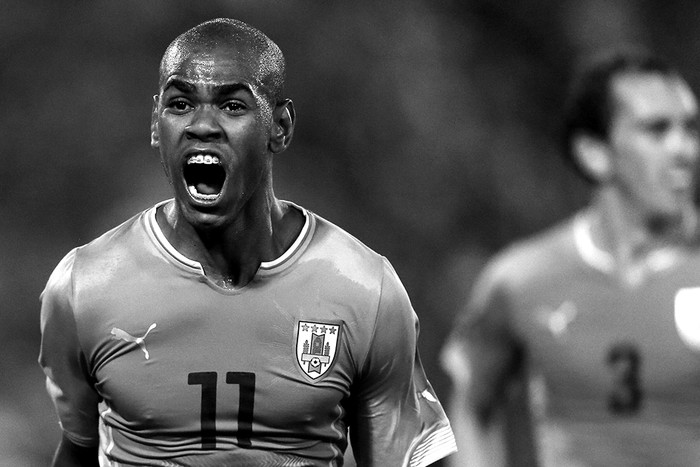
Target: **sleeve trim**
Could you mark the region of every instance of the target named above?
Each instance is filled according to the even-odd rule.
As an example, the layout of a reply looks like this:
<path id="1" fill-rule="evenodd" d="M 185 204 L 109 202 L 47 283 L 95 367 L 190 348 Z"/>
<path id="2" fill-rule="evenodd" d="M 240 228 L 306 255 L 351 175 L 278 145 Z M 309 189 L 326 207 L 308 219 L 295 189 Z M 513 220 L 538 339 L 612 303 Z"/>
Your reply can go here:
<path id="1" fill-rule="evenodd" d="M 448 425 L 433 432 L 416 446 L 409 460 L 409 467 L 425 467 L 457 451 L 456 442 L 452 430 Z"/>

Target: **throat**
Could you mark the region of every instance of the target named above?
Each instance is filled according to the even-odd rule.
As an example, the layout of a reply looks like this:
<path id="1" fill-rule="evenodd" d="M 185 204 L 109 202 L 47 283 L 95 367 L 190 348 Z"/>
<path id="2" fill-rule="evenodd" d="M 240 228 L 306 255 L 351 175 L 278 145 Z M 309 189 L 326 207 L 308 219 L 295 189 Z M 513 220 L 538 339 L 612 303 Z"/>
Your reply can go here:
<path id="1" fill-rule="evenodd" d="M 232 290 L 243 287 L 253 280 L 266 256 L 266 250 L 269 243 L 265 238 L 269 236 L 269 230 L 253 225 L 242 225 L 238 224 L 228 226 L 221 229 L 209 229 L 197 231 L 198 256 L 206 277 L 212 282 L 220 287 Z"/>
<path id="2" fill-rule="evenodd" d="M 256 261 L 251 258 L 238 261 L 232 261 L 217 256 L 210 257 L 209 261 L 201 263 L 206 277 L 210 281 L 219 287 L 229 290 L 234 290 L 242 288 L 249 284 L 255 277 L 258 271 L 260 265 L 260 261 Z"/>

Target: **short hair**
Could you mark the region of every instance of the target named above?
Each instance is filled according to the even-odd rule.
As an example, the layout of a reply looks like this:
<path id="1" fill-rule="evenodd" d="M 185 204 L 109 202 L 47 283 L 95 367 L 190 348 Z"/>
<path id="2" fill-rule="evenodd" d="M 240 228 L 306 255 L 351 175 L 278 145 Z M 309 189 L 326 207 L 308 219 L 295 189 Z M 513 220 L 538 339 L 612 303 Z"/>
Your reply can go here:
<path id="1" fill-rule="evenodd" d="M 579 165 L 572 148 L 573 138 L 579 134 L 584 134 L 604 140 L 608 138 L 612 116 L 614 111 L 613 105 L 612 84 L 614 78 L 624 74 L 635 74 L 656 73 L 666 76 L 680 76 L 678 72 L 666 62 L 646 49 L 639 47 L 624 47 L 601 52 L 590 57 L 577 68 L 569 90 L 564 110 L 563 150 L 566 161 L 586 180 L 595 183 L 591 176 Z"/>
<path id="2" fill-rule="evenodd" d="M 256 81 L 267 90 L 272 104 L 280 102 L 283 97 L 286 65 L 284 55 L 276 43 L 259 30 L 242 21 L 229 18 L 217 18 L 202 23 L 181 34 L 169 44 L 161 60 L 159 70 L 159 87 L 161 87 L 170 68 L 180 60 L 182 56 L 200 47 L 211 48 L 222 46 L 234 48 L 253 54 L 248 58 L 257 60 L 258 66 Z"/>

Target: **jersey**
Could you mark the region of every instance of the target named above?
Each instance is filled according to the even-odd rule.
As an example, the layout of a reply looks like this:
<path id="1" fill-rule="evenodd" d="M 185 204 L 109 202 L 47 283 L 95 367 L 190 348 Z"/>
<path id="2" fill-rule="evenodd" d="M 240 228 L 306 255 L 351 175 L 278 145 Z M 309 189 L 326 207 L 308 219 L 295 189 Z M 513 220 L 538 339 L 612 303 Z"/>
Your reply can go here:
<path id="1" fill-rule="evenodd" d="M 700 327 L 700 248 L 696 245 L 681 252 L 659 250 L 647 259 L 648 276 L 631 285 L 622 283 L 614 277 L 612 258 L 593 244 L 586 216 L 582 214 L 535 237 L 512 246 L 489 263 L 474 288 L 468 307 L 450 341 L 467 350 L 476 402 L 482 410 L 499 403 L 497 397 L 503 397 L 509 380 L 523 367 L 529 383 L 531 408 L 539 441 L 540 460 L 547 466 L 700 466 L 700 346 L 696 345 Z"/>
<path id="2" fill-rule="evenodd" d="M 207 278 L 200 264 L 181 255 L 167 240 L 154 217 L 161 204 L 141 213 L 92 242 L 70 252 L 54 270 L 42 295 L 40 362 L 65 435 L 77 445 L 99 445 L 101 466 L 207 466 L 212 465 L 341 466 L 350 433 L 354 454 L 360 465 L 425 466 L 455 450 L 451 428 L 419 361 L 417 346 L 418 321 L 402 284 L 388 261 L 330 222 L 298 206 L 307 220 L 293 245 L 278 260 L 262 263 L 252 282 L 237 290 L 223 289 Z"/>

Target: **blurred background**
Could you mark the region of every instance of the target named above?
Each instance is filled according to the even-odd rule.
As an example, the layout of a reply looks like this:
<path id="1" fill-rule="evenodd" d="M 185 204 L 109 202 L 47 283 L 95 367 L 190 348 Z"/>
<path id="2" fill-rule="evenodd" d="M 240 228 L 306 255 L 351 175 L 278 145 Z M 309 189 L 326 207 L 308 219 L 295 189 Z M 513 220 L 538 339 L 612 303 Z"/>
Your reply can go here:
<path id="1" fill-rule="evenodd" d="M 169 42 L 180 33 L 206 19 L 228 16 L 244 20 L 266 32 L 285 52 L 288 62 L 288 95 L 296 104 L 298 123 L 291 149 L 276 160 L 276 193 L 301 204 L 341 226 L 390 259 L 401 277 L 421 319 L 421 351 L 426 373 L 445 402 L 450 388 L 437 362 L 438 351 L 473 280 L 488 257 L 504 245 L 563 219 L 587 201 L 587 187 L 561 164 L 558 138 L 565 85 L 571 68 L 582 54 L 622 42 L 648 45 L 676 63 L 697 90 L 700 70 L 695 64 L 700 47 L 700 3 L 694 1 L 638 2 L 631 0 L 383 0 L 379 1 L 263 0 L 184 1 L 178 0 L 64 1 L 0 0 L 0 328 L 0 467 L 47 466 L 60 434 L 37 361 L 39 342 L 39 296 L 52 269 L 68 250 L 86 242 L 170 194 L 155 153 L 149 146 L 149 119 L 160 57 Z"/>

